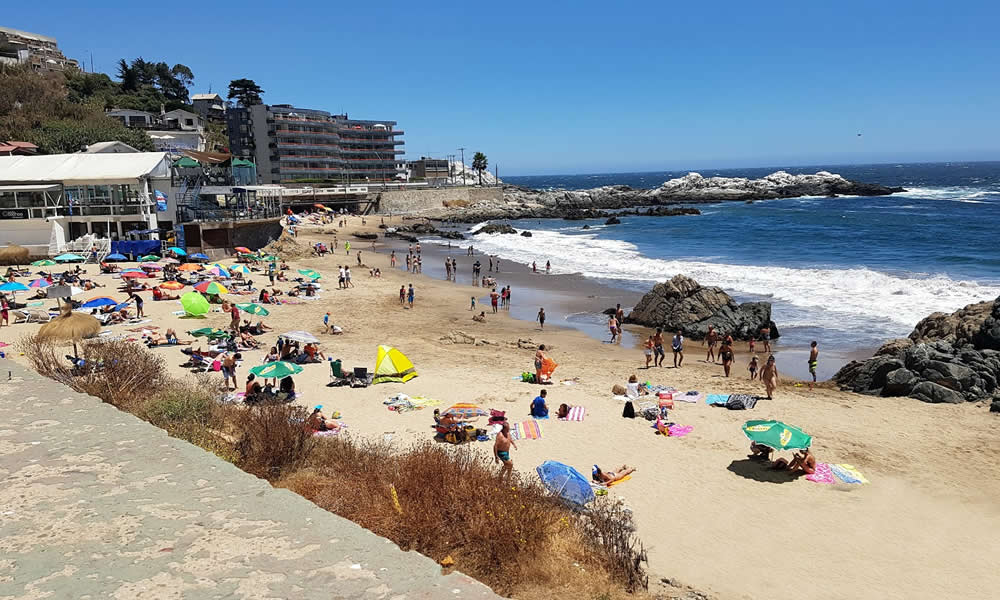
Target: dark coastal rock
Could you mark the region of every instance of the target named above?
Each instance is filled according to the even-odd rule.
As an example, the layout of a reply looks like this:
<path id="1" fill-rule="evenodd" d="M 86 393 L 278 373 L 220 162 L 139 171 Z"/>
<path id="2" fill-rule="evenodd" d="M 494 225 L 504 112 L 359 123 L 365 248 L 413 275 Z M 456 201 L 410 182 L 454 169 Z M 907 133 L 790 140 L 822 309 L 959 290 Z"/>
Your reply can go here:
<path id="1" fill-rule="evenodd" d="M 994 301 L 970 305 L 951 314 L 935 313 L 920 321 L 907 339 L 887 341 L 870 360 L 849 362 L 833 377 L 842 388 L 858 392 L 886 396 L 907 396 L 932 403 L 955 403 L 969 401 L 991 401 L 991 411 L 1000 396 L 1000 297 Z"/>
<path id="2" fill-rule="evenodd" d="M 585 230 L 591 229 L 590 225 L 585 225 L 581 228 Z"/>
<path id="3" fill-rule="evenodd" d="M 447 239 L 452 239 L 456 240 L 465 239 L 465 236 L 460 232 L 448 230 L 441 230 L 429 223 L 418 223 L 413 225 L 398 227 L 396 233 L 413 233 L 423 235 L 431 235 Z"/>
<path id="4" fill-rule="evenodd" d="M 532 237 L 532 233 L 529 231 L 523 231 L 519 234 L 523 237 Z"/>
<path id="5" fill-rule="evenodd" d="M 618 217 L 612 216 L 605 221 L 605 225 L 614 225 L 621 224 L 621 220 Z"/>
<path id="6" fill-rule="evenodd" d="M 376 240 L 379 236 L 375 233 L 365 233 L 354 233 L 352 234 L 355 238 L 366 240 Z"/>
<path id="7" fill-rule="evenodd" d="M 511 225 L 504 223 L 498 224 L 490 223 L 471 233 L 471 235 L 484 234 L 516 234 L 518 233 Z"/>
<path id="8" fill-rule="evenodd" d="M 778 329 L 771 319 L 771 305 L 765 302 L 737 303 L 719 287 L 703 287 L 694 280 L 682 275 L 678 275 L 667 282 L 658 284 L 644 296 L 626 318 L 624 322 L 653 327 L 660 327 L 669 332 L 680 331 L 687 337 L 694 339 L 704 339 L 710 325 L 722 335 L 732 335 L 735 339 L 748 340 L 752 337 L 758 337 L 761 328 L 770 327 L 772 339 L 778 337 Z"/>

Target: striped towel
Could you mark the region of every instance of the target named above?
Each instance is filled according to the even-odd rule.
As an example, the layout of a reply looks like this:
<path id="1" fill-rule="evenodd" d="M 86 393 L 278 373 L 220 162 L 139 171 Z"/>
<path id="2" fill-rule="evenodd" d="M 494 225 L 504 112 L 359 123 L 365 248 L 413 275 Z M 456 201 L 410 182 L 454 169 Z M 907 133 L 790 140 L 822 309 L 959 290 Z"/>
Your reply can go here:
<path id="1" fill-rule="evenodd" d="M 696 403 L 701 401 L 705 397 L 703 393 L 697 392 L 689 392 L 685 393 L 674 393 L 672 398 L 675 402 L 679 402 Z"/>
<path id="2" fill-rule="evenodd" d="M 539 422 L 536 420 L 529 420 L 521 423 L 521 431 L 524 439 L 540 439 L 542 435 Z"/>
<path id="3" fill-rule="evenodd" d="M 815 471 L 813 474 L 806 475 L 806 479 L 815 483 L 828 484 L 832 484 L 836 482 L 830 465 L 826 463 L 817 463 Z"/>
<path id="4" fill-rule="evenodd" d="M 725 394 L 709 394 L 706 399 L 706 403 L 710 405 L 719 404 L 726 404 L 729 399 L 729 395 Z"/>
<path id="5" fill-rule="evenodd" d="M 571 407 L 567 417 L 561 420 L 568 421 L 583 421 L 586 414 L 586 408 L 582 406 L 575 406 Z"/>
<path id="6" fill-rule="evenodd" d="M 849 484 L 858 484 L 869 483 L 869 481 L 853 466 L 849 464 L 832 464 L 830 467 L 834 474 L 843 482 Z"/>

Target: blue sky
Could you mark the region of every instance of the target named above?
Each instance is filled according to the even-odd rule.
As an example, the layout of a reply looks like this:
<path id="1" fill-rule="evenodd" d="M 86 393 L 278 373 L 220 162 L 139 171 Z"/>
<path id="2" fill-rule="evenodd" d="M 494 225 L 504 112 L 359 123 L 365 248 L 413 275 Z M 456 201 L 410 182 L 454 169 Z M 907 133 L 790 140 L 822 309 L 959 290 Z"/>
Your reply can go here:
<path id="1" fill-rule="evenodd" d="M 118 58 L 135 56 L 189 65 L 196 75 L 193 92 L 224 91 L 231 78 L 252 77 L 266 90 L 264 101 L 346 112 L 355 118 L 395 119 L 405 131 L 407 157 L 434 156 L 481 150 L 507 174 L 573 173 L 806 164 L 1000 159 L 1000 44 L 996 34 L 1000 5 L 988 2 L 775 2 L 430 2 L 218 2 L 173 4 L 75 0 L 43 3 L 4 2 L 0 25 L 56 36 L 65 54 L 83 60 L 93 53 L 95 69 L 113 74 Z"/>

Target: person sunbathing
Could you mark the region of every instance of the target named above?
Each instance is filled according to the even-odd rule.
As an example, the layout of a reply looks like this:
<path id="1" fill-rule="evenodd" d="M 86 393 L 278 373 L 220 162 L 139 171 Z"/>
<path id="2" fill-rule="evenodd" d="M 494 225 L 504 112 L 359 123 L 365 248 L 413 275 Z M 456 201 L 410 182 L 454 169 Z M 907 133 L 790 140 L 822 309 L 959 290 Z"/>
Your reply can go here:
<path id="1" fill-rule="evenodd" d="M 595 481 L 602 484 L 607 484 L 616 482 L 621 480 L 635 472 L 636 468 L 631 468 L 626 465 L 623 465 L 614 471 L 603 471 L 595 464 L 592 476 Z"/>
<path id="2" fill-rule="evenodd" d="M 321 411 L 323 406 L 318 404 L 306 420 L 305 425 L 307 429 L 318 432 L 333 431 L 338 431 L 341 425 L 335 421 L 326 418 Z"/>
<path id="3" fill-rule="evenodd" d="M 751 454 L 746 455 L 753 460 L 757 460 L 768 461 L 773 451 L 773 449 L 767 446 L 753 442 L 750 445 Z"/>
<path id="4" fill-rule="evenodd" d="M 162 345 L 190 345 L 194 340 L 179 340 L 179 339 L 174 329 L 168 328 L 162 337 L 157 334 L 151 334 L 146 337 L 147 342 L 146 343 L 147 347 L 150 347 Z"/>
<path id="5" fill-rule="evenodd" d="M 456 415 L 452 414 L 441 416 L 439 409 L 434 409 L 434 418 L 436 425 L 448 429 L 461 425 L 463 421 Z"/>
<path id="6" fill-rule="evenodd" d="M 152 297 L 154 301 L 169 300 L 175 300 L 179 299 L 179 295 L 172 295 L 164 294 L 159 287 L 155 287 L 152 291 Z"/>
<path id="7" fill-rule="evenodd" d="M 251 335 L 247 332 L 241 332 L 240 335 L 240 340 L 242 344 L 248 348 L 253 349 L 260 349 L 260 343 Z"/>
<path id="8" fill-rule="evenodd" d="M 786 470 L 795 475 L 815 473 L 816 465 L 816 460 L 808 447 L 799 452 L 795 452 L 790 463 L 785 458 L 780 458 L 775 461 L 772 467 L 775 470 Z"/>

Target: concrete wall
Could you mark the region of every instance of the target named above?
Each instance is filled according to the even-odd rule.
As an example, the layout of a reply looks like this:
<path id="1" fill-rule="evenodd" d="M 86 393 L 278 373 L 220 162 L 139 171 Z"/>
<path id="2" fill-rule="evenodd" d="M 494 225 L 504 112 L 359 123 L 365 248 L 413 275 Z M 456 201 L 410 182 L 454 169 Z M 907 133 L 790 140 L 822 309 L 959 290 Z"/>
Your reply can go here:
<path id="1" fill-rule="evenodd" d="M 379 212 L 397 214 L 419 212 L 424 210 L 442 208 L 446 202 L 464 202 L 470 204 L 485 201 L 502 201 L 502 188 L 451 187 L 450 188 L 422 189 L 390 190 L 380 192 Z"/>

